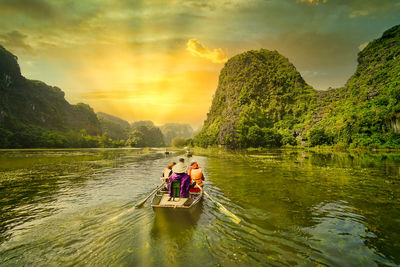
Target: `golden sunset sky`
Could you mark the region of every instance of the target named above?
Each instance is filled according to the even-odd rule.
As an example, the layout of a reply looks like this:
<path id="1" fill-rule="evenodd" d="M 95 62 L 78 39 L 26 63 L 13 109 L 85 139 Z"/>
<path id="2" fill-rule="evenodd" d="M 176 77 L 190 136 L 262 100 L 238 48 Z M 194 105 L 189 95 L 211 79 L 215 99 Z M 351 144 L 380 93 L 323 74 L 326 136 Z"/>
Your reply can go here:
<path id="1" fill-rule="evenodd" d="M 264 48 L 280 52 L 294 64 L 308 83 L 318 90 L 342 86 L 355 70 L 357 53 L 371 40 L 380 36 L 382 32 L 392 26 L 400 23 L 400 0 L 246 0 L 187 1 L 181 0 L 148 0 L 144 1 L 100 0 L 73 1 L 69 0 L 0 0 L 0 44 L 18 56 L 23 75 L 30 79 L 36 79 L 61 88 L 66 94 L 66 99 L 71 103 L 83 102 L 92 106 L 96 112 L 102 111 L 122 118 L 130 122 L 140 120 L 151 120 L 158 124 L 169 122 L 186 122 L 195 127 L 200 126 L 205 119 L 218 83 L 219 72 L 228 58 L 247 50 Z"/>

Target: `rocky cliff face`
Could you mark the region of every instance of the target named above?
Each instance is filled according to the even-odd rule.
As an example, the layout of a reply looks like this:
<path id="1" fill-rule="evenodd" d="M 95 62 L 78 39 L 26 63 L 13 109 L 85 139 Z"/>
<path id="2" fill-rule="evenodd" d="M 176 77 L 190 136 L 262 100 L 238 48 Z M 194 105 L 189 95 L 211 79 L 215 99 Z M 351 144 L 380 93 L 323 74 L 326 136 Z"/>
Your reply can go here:
<path id="1" fill-rule="evenodd" d="M 22 78 L 16 56 L 8 52 L 5 48 L 0 45 L 0 88 L 4 89 L 9 87 L 14 82 Z"/>
<path id="2" fill-rule="evenodd" d="M 44 129 L 62 131 L 74 130 L 78 131 L 83 129 L 92 135 L 102 134 L 99 122 L 96 115 L 89 105 L 83 104 L 72 105 L 67 102 L 64 97 L 64 93 L 60 88 L 47 85 L 40 81 L 28 80 L 21 75 L 19 66 L 17 62 L 17 57 L 7 51 L 4 47 L 0 46 L 0 128 L 2 132 L 15 133 L 21 131 L 27 131 L 27 129 Z"/>

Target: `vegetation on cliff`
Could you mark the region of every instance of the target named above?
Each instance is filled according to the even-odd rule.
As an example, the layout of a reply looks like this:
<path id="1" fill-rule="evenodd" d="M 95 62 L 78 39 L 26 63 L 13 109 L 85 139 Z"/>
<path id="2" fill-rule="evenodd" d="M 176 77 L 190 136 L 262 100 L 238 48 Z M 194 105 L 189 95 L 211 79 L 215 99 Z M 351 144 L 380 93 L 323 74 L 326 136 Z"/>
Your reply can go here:
<path id="1" fill-rule="evenodd" d="M 86 135 L 101 135 L 101 130 L 99 121 L 90 106 L 83 104 L 72 105 L 67 102 L 64 97 L 64 93 L 57 87 L 50 86 L 40 81 L 28 80 L 21 75 L 19 66 L 17 62 L 17 57 L 13 55 L 0 45 L 0 148 L 59 147 L 71 147 L 84 145 L 91 146 L 92 140 L 87 140 Z"/>
<path id="2" fill-rule="evenodd" d="M 369 43 L 358 55 L 358 66 L 356 72 L 348 81 L 344 87 L 329 91 L 325 97 L 325 102 L 320 111 L 321 120 L 316 122 L 313 127 L 323 129 L 334 138 L 332 142 L 347 145 L 354 147 L 358 146 L 381 147 L 400 147 L 400 28 L 400 24 L 386 31 L 380 38 Z"/>
<path id="3" fill-rule="evenodd" d="M 257 146 L 280 146 L 284 144 L 296 145 L 295 135 L 301 133 L 306 122 L 312 118 L 312 111 L 316 105 L 317 93 L 306 83 L 293 65 L 284 57 L 277 52 L 262 49 L 258 51 L 249 51 L 231 58 L 222 70 L 220 75 L 218 87 L 213 100 L 211 108 L 202 130 L 194 139 L 194 143 L 201 146 L 205 146 L 221 144 L 236 148 L 243 148 Z"/>
<path id="4" fill-rule="evenodd" d="M 263 50 L 246 52 L 233 57 L 226 63 L 220 74 L 218 87 L 202 130 L 194 139 L 194 144 L 205 147 L 212 145 L 225 145 L 232 148 L 261 147 L 306 144 L 312 146 L 337 144 L 345 146 L 400 147 L 400 25 L 392 28 L 385 32 L 382 37 L 370 43 L 358 56 L 359 65 L 356 71 L 343 88 L 333 89 L 326 92 L 318 91 L 307 85 L 295 68 L 287 59 L 275 51 Z"/>
<path id="5" fill-rule="evenodd" d="M 114 140 L 126 140 L 128 137 L 129 132 L 131 129 L 130 123 L 126 121 L 114 116 L 102 112 L 98 112 L 97 114 L 103 134 L 105 134 Z"/>

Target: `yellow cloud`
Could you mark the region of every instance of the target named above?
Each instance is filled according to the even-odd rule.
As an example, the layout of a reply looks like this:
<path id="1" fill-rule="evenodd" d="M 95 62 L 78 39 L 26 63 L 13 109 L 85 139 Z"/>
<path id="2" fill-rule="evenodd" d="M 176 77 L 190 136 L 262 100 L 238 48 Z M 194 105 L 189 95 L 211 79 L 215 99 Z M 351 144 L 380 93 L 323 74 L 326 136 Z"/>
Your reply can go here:
<path id="1" fill-rule="evenodd" d="M 196 39 L 189 39 L 187 43 L 187 50 L 191 52 L 194 55 L 209 59 L 210 60 L 215 63 L 222 63 L 226 62 L 228 58 L 225 52 L 220 48 L 218 48 L 211 50 L 202 44 Z"/>
<path id="2" fill-rule="evenodd" d="M 308 3 L 316 5 L 319 5 L 321 3 L 327 3 L 328 0 L 296 0 L 297 3 Z"/>
<path id="3" fill-rule="evenodd" d="M 353 19 L 354 18 L 361 16 L 366 16 L 370 14 L 370 11 L 368 10 L 354 10 L 356 11 L 352 11 L 349 15 L 349 17 Z"/>

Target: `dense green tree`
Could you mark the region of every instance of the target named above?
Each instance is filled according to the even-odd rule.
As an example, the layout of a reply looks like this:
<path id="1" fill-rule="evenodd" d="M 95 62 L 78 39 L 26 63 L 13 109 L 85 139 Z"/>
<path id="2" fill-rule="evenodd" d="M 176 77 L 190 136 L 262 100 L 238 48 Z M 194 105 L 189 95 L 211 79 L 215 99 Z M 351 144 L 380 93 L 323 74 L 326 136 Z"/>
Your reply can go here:
<path id="1" fill-rule="evenodd" d="M 176 138 L 173 138 L 171 142 L 171 146 L 180 148 L 185 146 L 186 144 L 187 146 L 187 140 L 184 138 L 178 137 L 174 137 Z"/>
<path id="2" fill-rule="evenodd" d="M 288 133 L 284 133 L 283 132 L 281 141 L 282 145 L 298 146 L 296 145 L 298 145 L 298 141 L 296 139 L 292 134 Z"/>
<path id="3" fill-rule="evenodd" d="M 326 145 L 331 145 L 333 142 L 333 136 L 325 131 L 324 129 L 320 129 L 314 128 L 309 133 L 309 141 L 311 146 Z"/>

